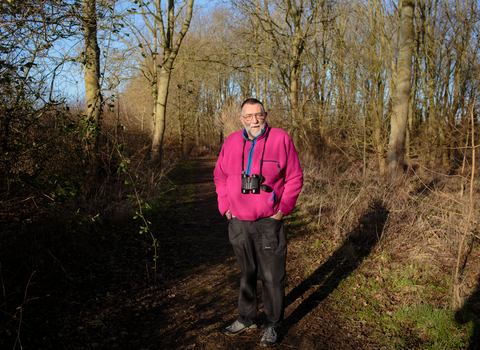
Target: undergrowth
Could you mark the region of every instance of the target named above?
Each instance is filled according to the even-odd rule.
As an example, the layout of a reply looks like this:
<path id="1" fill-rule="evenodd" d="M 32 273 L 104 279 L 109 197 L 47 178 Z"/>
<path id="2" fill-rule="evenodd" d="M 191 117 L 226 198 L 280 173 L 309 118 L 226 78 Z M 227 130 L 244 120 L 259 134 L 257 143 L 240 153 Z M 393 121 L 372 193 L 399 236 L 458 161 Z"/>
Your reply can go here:
<path id="1" fill-rule="evenodd" d="M 156 218 L 164 217 L 168 217 L 177 221 L 188 221 L 194 206 L 195 187 L 193 183 L 194 176 L 193 167 L 193 162 L 188 161 L 177 164 L 166 176 L 164 180 L 157 189 L 156 194 L 149 199 L 149 208 L 144 212 L 153 222 Z"/>
<path id="2" fill-rule="evenodd" d="M 334 160 L 318 161 L 306 156 L 303 160 L 305 183 L 297 205 L 299 210 L 293 217 L 287 218 L 286 223 L 293 232 L 290 236 L 293 241 L 307 226 L 310 233 L 310 246 L 304 248 L 306 258 L 313 262 L 320 259 L 320 265 L 327 258 L 339 254 L 343 256 L 342 264 L 348 263 L 347 275 L 338 277 L 338 286 L 332 293 L 333 305 L 343 320 L 353 328 L 362 325 L 373 338 L 386 349 L 462 349 L 475 344 L 478 332 L 478 295 L 480 271 L 478 263 L 480 256 L 476 239 L 478 232 L 478 207 L 473 208 L 473 221 L 466 220 L 469 209 L 469 198 L 463 197 L 460 185 L 465 183 L 461 178 L 440 172 L 434 172 L 418 168 L 407 175 L 401 183 L 393 184 L 370 168 L 364 175 L 361 168 L 353 165 L 341 168 L 334 166 Z M 454 303 L 454 286 L 459 288 L 464 301 L 462 311 Z M 462 234 L 466 229 L 468 233 L 467 249 L 458 255 Z M 461 272 L 460 286 L 453 277 L 457 265 Z M 477 204 L 480 196 L 475 189 L 473 195 Z M 311 275 L 313 268 L 305 272 L 307 277 Z M 460 317 L 459 313 L 470 316 Z"/>

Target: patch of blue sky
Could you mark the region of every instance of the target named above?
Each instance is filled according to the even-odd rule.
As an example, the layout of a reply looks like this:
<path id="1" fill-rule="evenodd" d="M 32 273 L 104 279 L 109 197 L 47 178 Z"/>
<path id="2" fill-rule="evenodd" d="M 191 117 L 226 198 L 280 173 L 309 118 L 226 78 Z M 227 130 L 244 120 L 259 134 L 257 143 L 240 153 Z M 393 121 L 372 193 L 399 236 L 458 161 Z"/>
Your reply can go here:
<path id="1" fill-rule="evenodd" d="M 120 93 L 126 82 L 132 76 L 135 63 L 133 54 L 121 54 L 130 46 L 131 50 L 139 44 L 130 28 L 125 25 L 119 28 L 119 32 L 112 32 L 112 26 L 111 17 L 104 16 L 99 22 L 98 40 L 101 53 L 101 70 L 102 78 L 101 85 L 105 99 Z M 55 70 L 55 74 L 50 75 L 52 90 L 52 95 L 63 98 L 72 107 L 77 107 L 81 109 L 85 102 L 85 91 L 82 61 L 83 40 L 81 31 L 78 36 L 58 41 L 50 51 L 49 58 L 44 60 L 42 64 Z M 214 10 L 222 1 L 195 0 L 194 9 L 198 14 Z M 116 15 L 123 14 L 135 4 L 130 0 L 117 2 L 114 9 Z M 134 25 L 142 31 L 144 23 L 140 14 L 135 15 L 131 14 L 129 18 Z M 146 31 L 144 30 L 144 39 L 149 40 Z M 122 62 L 117 61 L 122 57 L 126 61 Z M 114 17 L 120 22 L 118 17 Z"/>

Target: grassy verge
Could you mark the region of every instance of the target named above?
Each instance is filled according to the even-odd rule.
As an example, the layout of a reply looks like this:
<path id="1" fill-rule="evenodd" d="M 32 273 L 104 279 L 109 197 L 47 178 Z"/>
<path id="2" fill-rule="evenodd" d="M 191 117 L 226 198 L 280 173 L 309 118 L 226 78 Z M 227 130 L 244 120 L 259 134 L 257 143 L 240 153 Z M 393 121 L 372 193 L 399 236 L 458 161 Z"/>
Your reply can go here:
<path id="1" fill-rule="evenodd" d="M 452 277 L 426 261 L 413 263 L 389 253 L 387 248 L 378 249 L 360 262 L 354 248 L 347 249 L 348 243 L 333 244 L 333 238 L 324 230 L 305 229 L 307 220 L 301 213 L 297 212 L 285 221 L 290 233 L 289 238 L 291 246 L 300 247 L 301 258 L 304 262 L 303 278 L 312 278 L 320 283 L 314 287 L 329 290 L 330 286 L 321 286 L 326 281 L 332 282 L 331 277 L 318 275 L 333 256 L 339 260 L 336 268 L 342 269 L 341 264 L 359 263 L 356 268 L 346 269 L 347 276 L 337 273 L 340 282 L 327 299 L 337 313 L 351 329 L 359 329 L 383 349 L 467 349 L 471 341 L 474 331 L 474 325 L 471 319 L 462 324 L 456 321 L 458 311 L 452 307 L 451 299 Z"/>
<path id="2" fill-rule="evenodd" d="M 478 336 L 478 318 L 474 313 L 478 305 L 480 252 L 475 237 L 476 225 L 467 225 L 468 202 L 459 195 L 454 178 L 428 172 L 409 177 L 401 184 L 393 185 L 387 181 L 381 181 L 375 176 L 363 178 L 357 167 L 342 169 L 304 160 L 305 183 L 294 213 L 287 218 L 286 223 L 290 231 L 290 242 L 296 246 L 305 261 L 304 278 L 310 278 L 312 285 L 324 290 L 332 306 L 352 329 L 358 329 L 382 348 L 389 349 L 465 349 L 473 346 Z M 460 309 L 454 303 L 456 287 L 466 304 Z M 456 265 L 459 264 L 462 277 L 459 282 L 454 279 Z M 460 250 L 464 231 L 469 238 L 464 248 Z M 437 187 L 424 185 L 434 182 Z"/>
<path id="3" fill-rule="evenodd" d="M 335 301 L 333 305 L 346 322 L 354 326 L 359 324 L 368 325 L 372 336 L 376 338 L 378 343 L 390 349 L 420 348 L 425 349 L 460 349 L 468 346 L 469 339 L 472 334 L 471 324 L 458 324 L 455 320 L 455 311 L 449 305 L 445 297 L 448 293 L 452 282 L 447 279 L 438 279 L 429 265 L 403 264 L 392 261 L 385 253 L 370 257 L 354 274 L 342 282 L 332 295 Z"/>

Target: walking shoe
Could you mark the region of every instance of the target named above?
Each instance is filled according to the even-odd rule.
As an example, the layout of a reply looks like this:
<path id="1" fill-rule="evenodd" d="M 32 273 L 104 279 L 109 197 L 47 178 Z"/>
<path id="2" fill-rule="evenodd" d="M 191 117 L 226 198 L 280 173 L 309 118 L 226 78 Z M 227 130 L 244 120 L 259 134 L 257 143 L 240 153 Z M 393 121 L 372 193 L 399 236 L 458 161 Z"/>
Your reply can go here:
<path id="1" fill-rule="evenodd" d="M 237 335 L 243 333 L 243 332 L 248 330 L 257 328 L 257 325 L 255 324 L 249 325 L 251 326 L 246 326 L 237 320 L 234 322 L 229 326 L 225 329 L 225 334 L 228 335 Z"/>
<path id="2" fill-rule="evenodd" d="M 263 332 L 263 335 L 260 341 L 260 345 L 267 347 L 272 347 L 276 345 L 278 339 L 278 335 L 277 331 L 273 325 L 266 327 Z"/>

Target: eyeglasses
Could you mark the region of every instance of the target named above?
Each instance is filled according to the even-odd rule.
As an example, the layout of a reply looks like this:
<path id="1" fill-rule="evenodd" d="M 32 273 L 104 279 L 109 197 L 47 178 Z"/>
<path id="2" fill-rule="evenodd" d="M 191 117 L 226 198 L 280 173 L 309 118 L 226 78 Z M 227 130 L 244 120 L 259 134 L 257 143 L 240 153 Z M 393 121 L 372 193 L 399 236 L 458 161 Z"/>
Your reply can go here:
<path id="1" fill-rule="evenodd" d="M 261 120 L 265 119 L 265 114 L 263 113 L 259 113 L 255 114 L 249 114 L 241 116 L 248 122 L 251 121 L 254 116 L 257 120 Z"/>

